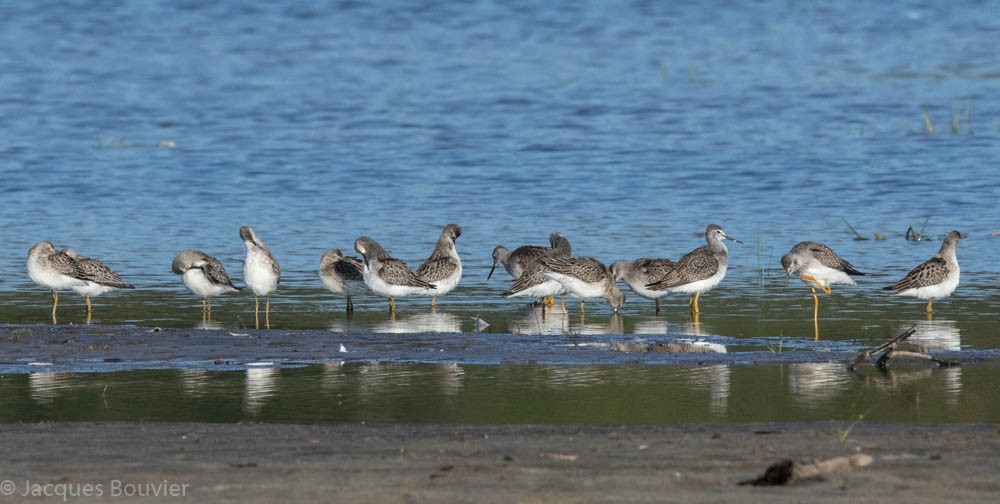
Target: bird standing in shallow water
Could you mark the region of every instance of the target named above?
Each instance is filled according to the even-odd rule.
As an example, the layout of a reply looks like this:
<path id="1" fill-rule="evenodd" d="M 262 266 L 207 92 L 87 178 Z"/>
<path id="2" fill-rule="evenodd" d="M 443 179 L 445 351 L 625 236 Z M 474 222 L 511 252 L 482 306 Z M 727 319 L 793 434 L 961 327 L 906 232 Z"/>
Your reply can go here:
<path id="1" fill-rule="evenodd" d="M 840 257 L 829 247 L 822 243 L 805 241 L 798 243 L 787 253 L 780 258 L 787 277 L 797 273 L 801 280 L 810 286 L 814 300 L 814 329 L 815 339 L 819 339 L 818 312 L 818 297 L 816 293 L 817 286 L 827 295 L 831 294 L 830 284 L 843 284 L 854 285 L 855 281 L 850 277 L 864 275 L 849 262 Z"/>
<path id="2" fill-rule="evenodd" d="M 263 242 L 257 236 L 252 228 L 244 225 L 240 230 L 240 236 L 246 246 L 246 255 L 243 268 L 244 282 L 255 293 L 255 328 L 259 330 L 259 296 L 266 296 L 265 317 L 265 327 L 270 330 L 269 315 L 270 295 L 275 291 L 280 281 L 280 265 Z"/>
<path id="3" fill-rule="evenodd" d="M 689 303 L 689 310 L 692 315 L 696 315 L 700 313 L 698 302 L 701 293 L 710 290 L 719 284 L 726 274 L 728 262 L 728 250 L 722 240 L 729 240 L 738 243 L 743 243 L 727 235 L 721 227 L 715 224 L 709 224 L 705 233 L 707 245 L 698 248 L 681 257 L 676 266 L 661 280 L 645 285 L 649 289 L 692 294 Z"/>
<path id="4" fill-rule="evenodd" d="M 325 286 L 332 292 L 345 294 L 347 299 L 346 312 L 353 313 L 352 295 L 358 294 L 367 290 L 363 276 L 363 263 L 355 257 L 344 256 L 340 249 L 328 249 L 321 258 L 319 275 Z"/>
<path id="5" fill-rule="evenodd" d="M 202 298 L 202 321 L 211 321 L 211 297 L 240 290 L 240 288 L 234 285 L 229 276 L 218 259 L 198 250 L 187 249 L 182 251 L 173 259 L 171 267 L 173 273 L 181 275 L 184 285 L 193 293 Z"/>
<path id="6" fill-rule="evenodd" d="M 390 299 L 390 314 L 395 315 L 395 297 L 426 294 L 430 290 L 437 287 L 421 279 L 411 270 L 407 266 L 405 262 L 390 256 L 373 238 L 362 236 L 355 240 L 355 250 L 363 256 L 364 262 L 363 277 L 366 285 L 375 293 Z"/>
<path id="7" fill-rule="evenodd" d="M 932 317 L 932 301 L 950 296 L 959 285 L 960 277 L 960 270 L 956 254 L 956 247 L 961 238 L 961 234 L 957 231 L 951 231 L 946 236 L 939 251 L 933 256 L 913 269 L 903 278 L 894 284 L 882 289 L 894 291 L 898 295 L 915 297 L 928 300 L 926 311 L 929 320 Z"/>
<path id="8" fill-rule="evenodd" d="M 91 322 L 92 309 L 90 298 L 115 289 L 124 288 L 133 289 L 132 285 L 127 284 L 107 266 L 99 260 L 83 257 L 71 249 L 57 251 L 51 242 L 43 241 L 35 244 L 29 251 L 27 265 L 29 275 L 34 282 L 42 286 L 52 289 L 53 295 L 53 305 L 51 313 L 53 324 L 57 323 L 58 290 L 71 289 L 84 296 L 87 308 L 87 324 Z"/>
<path id="9" fill-rule="evenodd" d="M 577 257 L 573 258 L 544 256 L 538 259 L 538 263 L 542 266 L 544 275 L 558 282 L 571 294 L 580 298 L 580 312 L 584 314 L 584 303 L 587 298 L 603 297 L 616 314 L 625 302 L 625 297 L 616 284 L 615 278 L 609 269 L 602 263 L 594 258 L 586 257 Z"/>
<path id="10" fill-rule="evenodd" d="M 455 246 L 455 241 L 462 233 L 461 227 L 456 224 L 448 224 L 444 228 L 432 254 L 417 268 L 416 275 L 423 281 L 436 286 L 432 289 L 428 289 L 426 293 L 432 296 L 431 305 L 433 309 L 436 304 L 436 297 L 445 295 L 456 287 L 462 276 L 462 263 Z"/>
<path id="11" fill-rule="evenodd" d="M 665 278 L 678 264 L 669 259 L 661 258 L 640 258 L 631 262 L 625 261 L 615 261 L 610 268 L 615 281 L 624 280 L 635 293 L 655 301 L 655 312 L 658 316 L 660 309 L 659 298 L 669 293 L 665 290 L 654 290 L 646 287 L 647 284 L 654 283 Z"/>

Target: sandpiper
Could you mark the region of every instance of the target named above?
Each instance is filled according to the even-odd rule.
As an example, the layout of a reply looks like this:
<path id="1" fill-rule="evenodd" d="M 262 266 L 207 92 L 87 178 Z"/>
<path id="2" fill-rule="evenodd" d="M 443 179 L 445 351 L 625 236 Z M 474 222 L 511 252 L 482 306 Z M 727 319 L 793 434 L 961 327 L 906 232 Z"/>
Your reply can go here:
<path id="1" fill-rule="evenodd" d="M 625 302 L 625 296 L 618 288 L 612 272 L 602 263 L 594 258 L 586 257 L 576 257 L 572 258 L 543 256 L 538 259 L 538 263 L 544 268 L 544 275 L 559 282 L 571 295 L 578 297 L 581 301 L 580 306 L 581 314 L 584 314 L 584 303 L 586 299 L 600 297 L 605 299 L 616 314 Z"/>
<path id="2" fill-rule="evenodd" d="M 669 294 L 664 290 L 654 290 L 646 287 L 647 284 L 654 283 L 664 279 L 677 263 L 669 259 L 661 258 L 640 258 L 633 261 L 615 261 L 611 266 L 611 271 L 615 280 L 624 280 L 635 293 L 641 296 L 655 301 L 655 313 L 659 315 L 660 307 L 659 298 Z"/>
<path id="3" fill-rule="evenodd" d="M 340 249 L 329 249 L 321 256 L 319 275 L 325 286 L 332 292 L 345 294 L 347 299 L 346 312 L 353 312 L 352 296 L 367 291 L 363 275 L 363 263 L 355 257 L 344 256 Z"/>
<path id="4" fill-rule="evenodd" d="M 132 285 L 127 284 L 105 264 L 98 260 L 85 257 L 68 248 L 58 252 L 50 241 L 42 241 L 35 244 L 29 251 L 27 265 L 29 275 L 35 283 L 53 290 L 52 322 L 57 323 L 58 290 L 71 289 L 85 297 L 87 309 L 87 323 L 90 323 L 92 310 L 90 298 L 115 289 L 122 288 L 133 289 Z"/>
<path id="5" fill-rule="evenodd" d="M 960 270 L 956 254 L 956 247 L 962 235 L 957 231 L 951 231 L 946 236 L 939 251 L 929 259 L 908 272 L 906 276 L 894 284 L 883 288 L 885 290 L 893 290 L 897 295 L 910 296 L 928 300 L 925 312 L 930 316 L 932 312 L 932 301 L 950 296 L 958 286 L 960 278 Z"/>
<path id="6" fill-rule="evenodd" d="M 646 285 L 649 289 L 692 294 L 689 303 L 689 309 L 691 313 L 696 315 L 700 313 L 698 302 L 701 293 L 710 290 L 720 283 L 724 277 L 727 270 L 728 258 L 728 250 L 722 240 L 729 240 L 738 243 L 743 243 L 727 235 L 721 227 L 715 224 L 709 224 L 705 233 L 707 245 L 698 248 L 681 257 L 676 266 L 667 275 L 664 279 Z"/>
<path id="7" fill-rule="evenodd" d="M 851 277 L 864 275 L 849 262 L 837 255 L 831 248 L 823 243 L 805 241 L 797 244 L 787 253 L 781 257 L 781 263 L 786 275 L 786 279 L 793 274 L 797 274 L 801 280 L 811 287 L 812 295 L 814 299 L 814 325 L 816 329 L 816 335 L 818 340 L 818 297 L 816 293 L 816 286 L 829 296 L 831 293 L 830 284 L 841 284 L 854 285 L 855 281 Z"/>
<path id="8" fill-rule="evenodd" d="M 181 275 L 184 285 L 193 293 L 202 298 L 202 320 L 211 321 L 211 297 L 240 290 L 240 287 L 235 286 L 219 260 L 199 250 L 187 249 L 177 254 L 173 260 L 171 266 L 173 273 Z"/>
<path id="9" fill-rule="evenodd" d="M 407 266 L 405 262 L 391 256 L 373 239 L 363 235 L 355 240 L 355 250 L 363 256 L 364 260 L 363 276 L 365 284 L 374 292 L 390 299 L 390 313 L 395 314 L 395 297 L 426 294 L 430 288 L 435 290 L 436 286 L 421 279 L 411 270 Z"/>
<path id="10" fill-rule="evenodd" d="M 255 293 L 255 328 L 259 330 L 259 296 L 266 296 L 265 317 L 265 327 L 270 330 L 269 315 L 270 295 L 276 290 L 280 280 L 281 271 L 279 263 L 270 252 L 266 245 L 259 239 L 252 228 L 244 225 L 240 230 L 240 236 L 246 246 L 246 255 L 243 268 L 244 282 Z"/>
<path id="11" fill-rule="evenodd" d="M 416 275 L 422 280 L 437 287 L 429 290 L 425 293 L 432 296 L 431 306 L 434 307 L 436 303 L 436 297 L 445 295 L 456 287 L 462 277 L 462 263 L 455 246 L 455 241 L 463 232 L 457 224 L 447 224 L 443 230 L 432 254 L 417 268 Z"/>
<path id="12" fill-rule="evenodd" d="M 521 246 L 512 251 L 503 246 L 497 246 L 493 252 L 493 264 L 487 278 L 488 281 L 498 265 L 503 265 L 507 272 L 515 279 L 521 277 L 526 266 L 544 255 L 550 255 L 558 257 L 570 257 L 572 253 L 572 248 L 568 240 L 560 232 L 553 232 L 550 236 L 550 247 L 527 245 Z"/>

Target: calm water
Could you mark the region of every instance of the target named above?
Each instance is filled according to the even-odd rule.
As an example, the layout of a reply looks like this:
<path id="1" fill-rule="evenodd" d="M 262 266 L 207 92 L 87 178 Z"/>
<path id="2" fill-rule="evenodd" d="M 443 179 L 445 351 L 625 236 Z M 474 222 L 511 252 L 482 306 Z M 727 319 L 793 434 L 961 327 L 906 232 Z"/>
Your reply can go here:
<path id="1" fill-rule="evenodd" d="M 813 336 L 808 290 L 795 280 L 784 286 L 777 258 L 800 239 L 823 240 L 868 274 L 858 286 L 837 288 L 821 305 L 821 334 L 826 341 L 878 340 L 924 318 L 920 301 L 889 298 L 880 289 L 935 252 L 944 233 L 955 228 L 969 235 L 959 247 L 963 284 L 952 298 L 936 304 L 936 325 L 944 349 L 995 350 L 997 314 L 1000 176 L 1000 62 L 994 53 L 1000 19 L 982 3 L 892 3 L 862 8 L 786 1 L 697 5 L 662 3 L 425 3 L 388 2 L 289 7 L 271 2 L 4 3 L 0 8 L 0 202 L 0 324 L 47 323 L 49 294 L 29 281 L 24 265 L 28 248 L 43 239 L 103 259 L 138 289 L 107 295 L 95 300 L 95 320 L 101 324 L 191 328 L 201 319 L 199 303 L 169 270 L 171 257 L 183 248 L 199 248 L 220 258 L 239 284 L 244 251 L 237 228 L 252 224 L 282 263 L 284 278 L 272 305 L 275 328 L 388 333 L 473 331 L 473 317 L 485 319 L 494 333 L 699 334 L 726 338 L 785 337 L 807 342 Z M 667 298 L 662 316 L 653 316 L 652 303 L 630 293 L 621 320 L 609 320 L 606 304 L 594 302 L 582 322 L 570 301 L 570 315 L 555 325 L 540 324 L 517 302 L 498 297 L 510 282 L 503 272 L 486 282 L 494 245 L 543 244 L 554 229 L 570 238 L 576 254 L 611 260 L 644 256 L 675 257 L 704 243 L 699 234 L 712 221 L 746 243 L 732 246 L 729 275 L 719 288 L 703 297 L 701 326 L 689 327 L 683 298 Z M 359 297 L 356 317 L 347 322 L 342 301 L 324 290 L 316 275 L 320 254 L 330 246 L 350 250 L 357 235 L 370 235 L 413 266 L 428 255 L 444 223 L 461 223 L 465 232 L 458 242 L 466 277 L 430 317 L 425 299 L 402 300 L 398 319 L 389 320 L 384 299 Z M 215 300 L 216 328 L 240 330 L 252 321 L 252 300 L 245 293 Z M 60 323 L 81 323 L 83 303 L 71 293 L 60 300 Z M 930 239 L 911 243 L 902 237 L 908 226 L 924 227 Z M 869 239 L 879 232 L 886 240 L 855 241 L 847 222 Z"/>

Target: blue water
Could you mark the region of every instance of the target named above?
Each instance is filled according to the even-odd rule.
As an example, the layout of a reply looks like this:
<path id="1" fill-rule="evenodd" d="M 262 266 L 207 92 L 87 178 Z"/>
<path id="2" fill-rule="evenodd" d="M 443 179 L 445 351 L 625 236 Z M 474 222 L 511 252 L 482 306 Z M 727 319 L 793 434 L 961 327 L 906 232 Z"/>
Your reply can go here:
<path id="1" fill-rule="evenodd" d="M 137 292 L 103 295 L 94 314 L 105 323 L 190 325 L 197 317 L 196 301 L 169 270 L 170 259 L 182 248 L 199 248 L 220 258 L 239 283 L 243 248 L 237 229 L 251 224 L 283 264 L 283 282 L 276 298 L 277 325 L 325 327 L 342 306 L 316 279 L 319 257 L 329 246 L 350 250 L 355 237 L 368 234 L 414 266 L 428 255 L 444 223 L 457 222 L 466 230 L 458 243 L 467 277 L 440 305 L 467 322 L 473 314 L 518 312 L 522 305 L 499 298 L 509 279 L 485 281 L 494 245 L 543 244 L 552 230 L 569 236 L 576 253 L 611 260 L 644 256 L 675 257 L 704 243 L 698 234 L 712 221 L 746 243 L 732 247 L 730 277 L 701 303 L 719 317 L 739 311 L 739 330 L 719 323 L 715 332 L 730 335 L 811 334 L 808 293 L 797 282 L 784 289 L 776 259 L 800 239 L 825 241 L 869 275 L 860 286 L 835 290 L 844 337 L 881 324 L 880 334 L 894 333 L 907 317 L 922 318 L 921 304 L 889 298 L 880 289 L 935 252 L 941 236 L 953 228 L 969 234 L 959 247 L 963 284 L 952 298 L 937 304 L 939 314 L 970 336 L 992 341 L 996 302 L 1000 134 L 1000 65 L 995 53 L 1000 18 L 989 3 L 899 2 L 865 6 L 804 2 L 637 3 L 347 2 L 291 7 L 275 2 L 7 2 L 0 6 L 0 290 L 6 323 L 46 322 L 48 294 L 28 280 L 23 263 L 29 246 L 42 239 L 101 258 L 137 287 Z M 625 316 L 645 317 L 651 303 L 630 293 Z M 925 224 L 930 240 L 913 244 L 902 237 L 907 227 Z M 246 322 L 247 297 L 231 296 L 216 306 L 237 310 Z M 383 300 L 360 299 L 362 312 L 385 311 Z M 784 300 L 783 312 L 760 314 L 767 299 Z M 864 236 L 883 235 L 886 241 L 854 241 L 846 220 Z M 684 315 L 684 300 L 673 299 L 673 316 Z M 404 301 L 403 309 L 423 308 L 424 301 Z M 325 320 L 300 322 L 318 311 Z"/>

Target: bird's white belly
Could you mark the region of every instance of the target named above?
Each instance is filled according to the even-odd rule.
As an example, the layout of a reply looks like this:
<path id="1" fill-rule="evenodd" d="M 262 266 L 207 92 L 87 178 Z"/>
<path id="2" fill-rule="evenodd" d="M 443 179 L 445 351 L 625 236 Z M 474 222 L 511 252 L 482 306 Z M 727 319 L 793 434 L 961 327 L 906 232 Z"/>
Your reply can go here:
<path id="1" fill-rule="evenodd" d="M 553 272 L 546 272 L 545 275 L 557 281 L 573 296 L 584 299 L 603 297 L 605 293 L 604 285 L 597 283 L 588 283 L 574 276 Z"/>
<path id="2" fill-rule="evenodd" d="M 960 277 L 960 270 L 956 267 L 954 271 L 941 283 L 924 287 L 907 289 L 899 292 L 898 295 L 905 296 L 911 296 L 927 300 L 935 300 L 944 298 L 950 296 L 959 285 Z"/>
<path id="3" fill-rule="evenodd" d="M 256 296 L 262 296 L 269 295 L 276 290 L 278 283 L 278 276 L 274 274 L 271 265 L 256 254 L 248 254 L 244 264 L 244 282 L 249 286 Z"/>
<path id="4" fill-rule="evenodd" d="M 722 281 L 726 273 L 727 267 L 724 266 L 719 268 L 717 272 L 712 276 L 706 279 L 693 282 L 668 289 L 667 292 L 692 294 L 697 293 L 702 293 L 712 289 Z"/>
<path id="5" fill-rule="evenodd" d="M 233 290 L 227 285 L 216 284 L 210 281 L 201 269 L 191 268 L 186 271 L 182 276 L 183 283 L 195 294 L 202 298 L 219 295 Z"/>
<path id="6" fill-rule="evenodd" d="M 29 276 L 36 284 L 55 290 L 69 289 L 75 286 L 81 286 L 87 282 L 59 273 L 55 272 L 40 265 L 33 261 L 27 263 Z"/>

